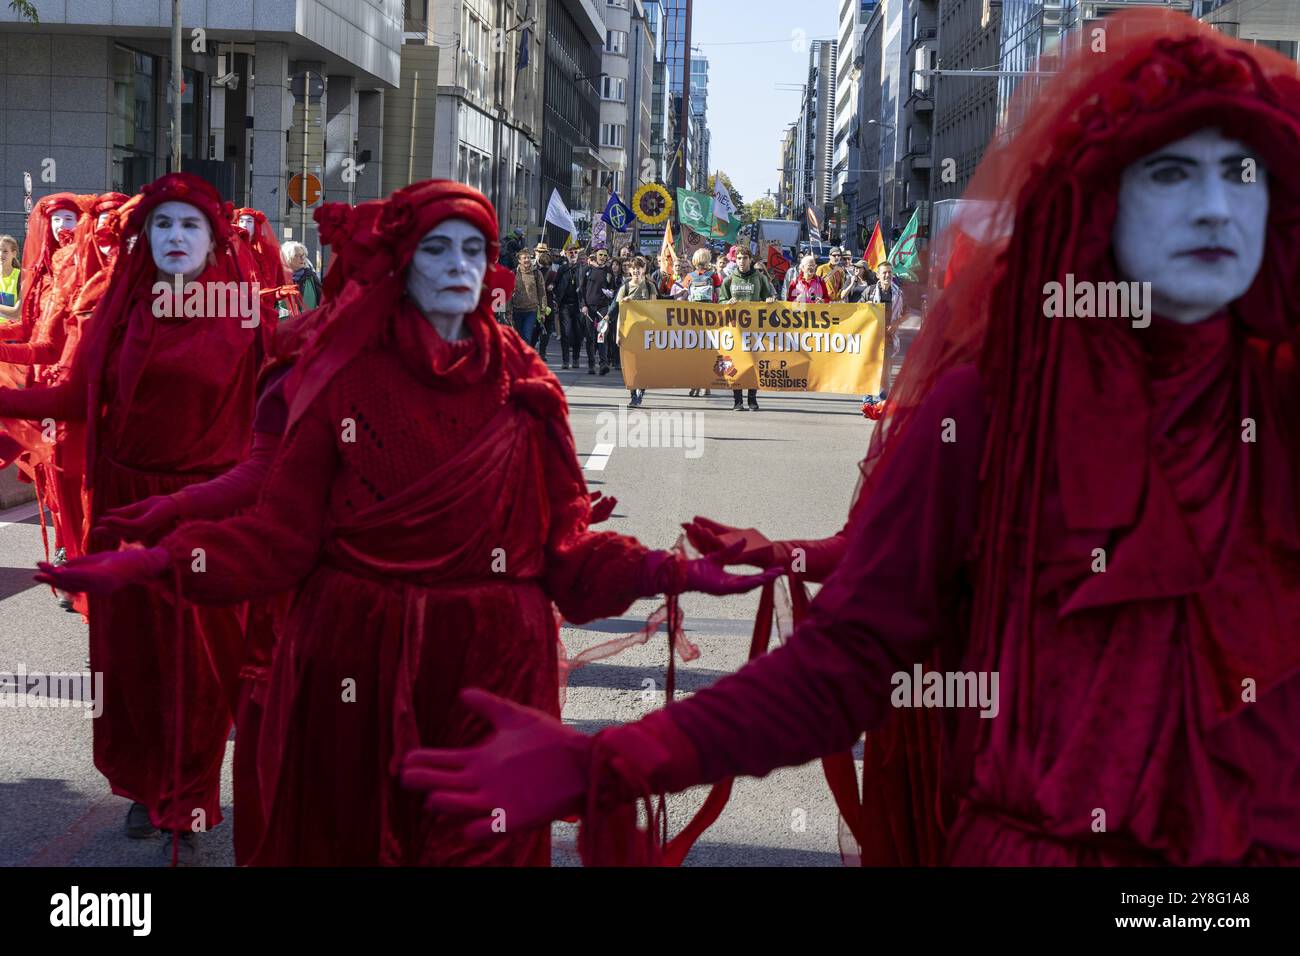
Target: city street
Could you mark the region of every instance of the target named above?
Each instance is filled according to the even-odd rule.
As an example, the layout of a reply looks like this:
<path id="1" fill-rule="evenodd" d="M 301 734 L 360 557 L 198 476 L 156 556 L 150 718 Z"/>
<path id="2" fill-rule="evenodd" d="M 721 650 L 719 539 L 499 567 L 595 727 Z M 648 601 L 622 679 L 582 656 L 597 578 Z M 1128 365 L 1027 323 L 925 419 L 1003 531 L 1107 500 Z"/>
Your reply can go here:
<path id="1" fill-rule="evenodd" d="M 552 362 L 567 391 L 578 453 L 591 488 L 618 497 L 618 508 L 604 527 L 636 536 L 653 548 L 672 546 L 681 522 L 698 513 L 739 526 L 756 526 L 772 537 L 813 537 L 834 533 L 843 521 L 872 425 L 860 414 L 860 399 L 849 396 L 760 394 L 761 412 L 734 413 L 729 392 L 692 400 L 683 389 L 647 394 L 642 414 L 675 413 L 669 421 L 687 447 L 640 447 L 634 417 L 627 418 L 623 445 L 616 434 L 618 411 L 628 398 L 616 371 L 605 378 L 561 370 Z M 131 841 L 121 834 L 127 802 L 110 794 L 91 761 L 91 721 L 78 709 L 0 709 L 0 865 L 163 865 L 161 840 Z M 686 865 L 838 866 L 837 814 L 818 763 L 736 783 L 728 808 L 691 853 Z M 81 672 L 86 657 L 86 631 L 78 616 L 60 610 L 48 590 L 31 581 L 32 565 L 43 554 L 34 504 L 0 513 L 0 672 Z M 570 679 L 564 719 L 587 733 L 637 717 L 662 700 L 667 641 L 662 634 L 648 644 L 576 671 Z M 688 634 L 703 650 L 700 659 L 678 667 L 679 694 L 705 686 L 737 668 L 746 656 L 757 593 L 724 599 L 690 595 L 683 601 Z M 563 629 L 569 653 L 638 629 L 656 603 L 642 600 L 622 617 Z M 226 822 L 202 838 L 203 865 L 232 866 L 229 748 L 222 789 Z M 573 866 L 575 826 L 556 824 L 554 862 Z M 670 800 L 674 832 L 704 797 L 702 789 Z"/>

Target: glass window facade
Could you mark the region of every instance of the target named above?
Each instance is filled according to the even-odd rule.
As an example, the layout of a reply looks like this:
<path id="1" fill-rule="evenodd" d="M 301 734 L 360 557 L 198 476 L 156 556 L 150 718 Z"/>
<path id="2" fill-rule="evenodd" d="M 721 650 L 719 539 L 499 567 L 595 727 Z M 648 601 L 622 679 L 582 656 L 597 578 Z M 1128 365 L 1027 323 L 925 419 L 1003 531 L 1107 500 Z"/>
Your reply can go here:
<path id="1" fill-rule="evenodd" d="M 155 178 L 156 88 L 156 57 L 121 46 L 115 46 L 113 53 L 113 98 L 114 104 L 113 127 L 112 186 L 115 191 L 133 194 Z"/>

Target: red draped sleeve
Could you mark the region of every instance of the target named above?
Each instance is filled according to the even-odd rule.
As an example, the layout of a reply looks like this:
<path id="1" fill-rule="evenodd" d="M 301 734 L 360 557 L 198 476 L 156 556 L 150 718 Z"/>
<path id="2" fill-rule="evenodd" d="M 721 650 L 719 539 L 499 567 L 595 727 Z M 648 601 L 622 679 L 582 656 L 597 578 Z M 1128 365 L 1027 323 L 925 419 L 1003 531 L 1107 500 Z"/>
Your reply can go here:
<path id="1" fill-rule="evenodd" d="M 329 495 L 338 461 L 335 430 L 323 414 L 312 410 L 303 416 L 284 439 L 261 492 L 257 508 L 247 514 L 219 521 L 194 521 L 183 525 L 159 543 L 169 552 L 174 565 L 187 571 L 180 576 L 184 596 L 203 604 L 229 604 L 252 598 L 267 597 L 292 588 L 314 567 L 325 535 Z M 204 572 L 187 573 L 194 565 L 194 549 L 204 549 Z"/>
<path id="2" fill-rule="evenodd" d="M 786 644 L 712 686 L 637 723 L 601 733 L 602 748 L 633 764 L 652 790 L 674 790 L 740 775 L 758 776 L 851 747 L 861 733 L 880 724 L 888 713 L 892 675 L 924 660 L 939 639 L 960 633 L 959 608 L 967 591 L 964 568 L 975 537 L 979 473 L 985 426 L 978 375 L 971 365 L 944 375 L 916 416 L 850 530 L 845 555 Z M 661 746 L 646 747 L 647 733 Z M 694 753 L 684 752 L 687 739 Z"/>
<path id="3" fill-rule="evenodd" d="M 21 389 L 0 388 L 0 417 L 36 421 L 48 418 L 64 421 L 85 421 L 87 411 L 87 376 L 84 362 L 76 362 L 68 379 L 55 386 Z"/>

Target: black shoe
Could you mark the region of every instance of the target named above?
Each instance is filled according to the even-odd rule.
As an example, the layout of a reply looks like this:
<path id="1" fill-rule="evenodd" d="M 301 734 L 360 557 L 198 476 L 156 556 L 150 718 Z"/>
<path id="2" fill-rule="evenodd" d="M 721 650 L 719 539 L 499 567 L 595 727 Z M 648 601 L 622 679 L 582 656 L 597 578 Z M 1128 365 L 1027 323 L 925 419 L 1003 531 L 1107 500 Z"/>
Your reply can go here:
<path id="1" fill-rule="evenodd" d="M 599 373 L 602 376 L 607 375 L 611 367 L 608 365 L 601 365 Z"/>
<path id="2" fill-rule="evenodd" d="M 134 801 L 128 811 L 125 827 L 126 835 L 133 839 L 146 839 L 155 835 L 157 830 L 152 823 L 147 808 L 142 804 Z"/>
<path id="3" fill-rule="evenodd" d="M 699 389 L 690 389 L 687 397 L 697 397 L 700 391 Z"/>
<path id="4" fill-rule="evenodd" d="M 200 860 L 200 854 L 195 832 L 181 831 L 179 835 L 179 842 L 177 846 L 177 867 L 187 867 L 197 865 Z M 162 846 L 163 862 L 167 865 L 171 865 L 172 857 L 173 831 L 165 831 Z"/>
<path id="5" fill-rule="evenodd" d="M 733 411 L 744 411 L 745 407 L 740 400 L 736 400 L 733 405 Z"/>
<path id="6" fill-rule="evenodd" d="M 568 370 L 570 369 L 570 365 L 568 361 L 567 360 L 563 362 L 563 370 Z"/>
<path id="7" fill-rule="evenodd" d="M 635 408 L 640 407 L 641 403 L 640 397 L 636 395 L 632 395 L 629 401 L 628 406 L 630 408 Z"/>
<path id="8" fill-rule="evenodd" d="M 755 412 L 760 410 L 758 403 L 755 399 L 750 399 L 748 402 L 748 407 L 750 411 L 755 411 Z"/>

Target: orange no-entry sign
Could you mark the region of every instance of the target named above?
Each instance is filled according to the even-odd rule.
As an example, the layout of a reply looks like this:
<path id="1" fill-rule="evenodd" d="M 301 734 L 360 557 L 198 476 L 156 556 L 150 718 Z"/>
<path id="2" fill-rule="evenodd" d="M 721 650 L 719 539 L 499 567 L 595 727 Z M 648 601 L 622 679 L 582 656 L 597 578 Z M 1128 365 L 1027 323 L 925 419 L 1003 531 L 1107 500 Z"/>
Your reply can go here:
<path id="1" fill-rule="evenodd" d="M 294 204 L 300 205 L 304 204 L 304 181 L 306 198 L 305 204 L 309 206 L 315 205 L 321 199 L 321 182 L 314 174 L 307 174 L 296 174 L 289 179 L 288 186 L 289 197 Z"/>

